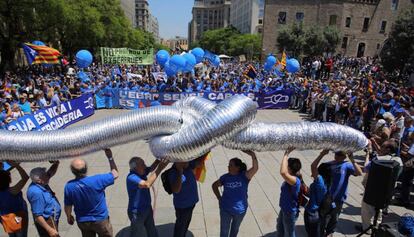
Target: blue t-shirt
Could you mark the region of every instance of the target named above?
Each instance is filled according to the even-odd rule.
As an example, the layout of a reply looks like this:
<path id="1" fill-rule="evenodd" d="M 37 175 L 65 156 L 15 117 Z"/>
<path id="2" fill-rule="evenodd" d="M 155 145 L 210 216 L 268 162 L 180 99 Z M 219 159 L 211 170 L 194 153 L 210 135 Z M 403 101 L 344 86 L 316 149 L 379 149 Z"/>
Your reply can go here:
<path id="1" fill-rule="evenodd" d="M 77 222 L 89 222 L 100 221 L 104 220 L 108 218 L 108 211 L 105 198 L 105 188 L 113 184 L 114 184 L 114 177 L 112 173 L 108 173 L 106 174 L 102 174 L 86 177 L 79 179 L 75 179 L 68 182 L 65 187 L 64 194 L 64 201 L 65 205 L 69 206 L 73 205 L 76 216 Z"/>
<path id="2" fill-rule="evenodd" d="M 27 191 L 27 198 L 31 206 L 31 210 L 34 216 L 42 216 L 46 219 L 54 215 L 56 221 L 59 219 L 61 212 L 61 207 L 57 199 L 54 195 L 51 190 L 48 186 L 42 186 L 38 184 L 31 183 Z"/>
<path id="3" fill-rule="evenodd" d="M 31 113 L 30 103 L 26 101 L 26 102 L 22 104 L 23 103 L 18 102 L 20 103 L 18 104 L 21 109 L 23 113 Z"/>
<path id="4" fill-rule="evenodd" d="M 296 213 L 298 210 L 298 197 L 301 183 L 299 178 L 296 178 L 296 182 L 295 185 L 289 185 L 285 180 L 282 185 L 281 189 L 279 205 L 284 212 L 287 213 Z"/>
<path id="5" fill-rule="evenodd" d="M 353 176 L 355 172 L 355 170 L 353 166 L 350 162 L 343 161 L 338 163 L 334 161 L 330 162 L 331 166 L 331 173 L 332 181 L 330 189 L 330 193 L 332 196 L 335 202 L 343 202 L 346 200 L 347 196 L 347 192 L 349 177 L 352 173 Z"/>
<path id="6" fill-rule="evenodd" d="M 182 175 L 182 184 L 180 192 L 176 193 L 173 193 L 173 203 L 175 208 L 187 208 L 192 206 L 196 204 L 199 200 L 196 179 L 192 167 L 187 167 L 189 168 L 185 169 Z M 173 168 L 169 175 L 169 179 L 170 183 L 176 182 L 175 181 L 177 177 L 177 170 Z"/>
<path id="7" fill-rule="evenodd" d="M 151 199 L 150 190 L 147 188 L 139 188 L 139 183 L 144 180 L 144 181 L 147 180 L 147 176 L 149 172 L 149 170 L 147 170 L 146 174 L 142 176 L 141 176 L 136 173 L 132 171 L 128 174 L 126 181 L 129 200 L 128 207 L 128 212 L 138 213 L 146 210 L 151 207 Z"/>
<path id="8" fill-rule="evenodd" d="M 158 101 L 151 101 L 150 105 L 151 107 L 155 106 L 159 106 L 162 104 Z"/>
<path id="9" fill-rule="evenodd" d="M 247 212 L 248 202 L 247 200 L 248 196 L 248 187 L 249 181 L 246 176 L 244 172 L 237 175 L 231 175 L 227 173 L 220 177 L 220 181 L 224 188 L 222 197 L 220 201 L 220 207 L 227 212 L 234 214 L 241 214 Z"/>
<path id="10" fill-rule="evenodd" d="M 15 213 L 20 211 L 24 211 L 27 212 L 27 205 L 24 199 L 23 198 L 22 192 L 20 192 L 16 195 L 11 194 L 8 189 L 4 191 L 0 191 L 0 201 L 1 199 L 0 206 L 0 215 L 3 215 L 11 213 Z"/>
<path id="11" fill-rule="evenodd" d="M 307 212 L 308 211 L 315 211 L 319 209 L 319 207 L 323 200 L 327 192 L 327 188 L 323 179 L 321 175 L 318 175 L 314 182 L 310 185 L 309 198 L 310 196 L 309 201 L 306 207 Z"/>

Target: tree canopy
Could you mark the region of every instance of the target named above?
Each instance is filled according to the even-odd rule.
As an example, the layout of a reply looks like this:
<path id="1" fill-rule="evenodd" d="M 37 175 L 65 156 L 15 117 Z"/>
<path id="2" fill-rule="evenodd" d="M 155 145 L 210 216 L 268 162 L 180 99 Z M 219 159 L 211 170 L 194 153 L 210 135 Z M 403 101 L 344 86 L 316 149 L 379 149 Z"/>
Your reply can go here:
<path id="1" fill-rule="evenodd" d="M 334 52 L 336 48 L 340 41 L 341 35 L 339 30 L 335 27 L 330 26 L 323 28 L 315 25 L 305 28 L 302 23 L 296 23 L 289 26 L 281 28 L 278 33 L 277 41 L 277 45 L 280 51 L 286 50 L 292 57 L 299 57 L 303 54 L 310 56 L 316 56 L 321 55 L 325 52 Z"/>
<path id="2" fill-rule="evenodd" d="M 102 46 L 111 47 L 128 47 L 136 49 L 150 48 L 156 46 L 154 38 L 152 34 L 138 29 L 134 29 L 126 17 L 120 5 L 120 0 L 5 0 L 1 0 L 0 5 L 0 45 L 1 58 L 0 71 L 4 71 L 4 69 L 14 67 L 13 62 L 16 51 L 20 44 L 26 42 L 31 42 L 34 40 L 40 40 L 51 46 L 61 50 L 63 54 L 72 56 L 78 49 L 87 49 L 93 51 Z"/>
<path id="3" fill-rule="evenodd" d="M 260 55 L 261 47 L 261 39 L 259 35 L 245 34 L 241 34 L 236 28 L 232 27 L 228 27 L 208 31 L 204 32 L 199 42 L 195 42 L 190 46 L 198 46 L 218 54 L 225 54 L 233 56 L 236 56 L 244 54 L 252 58 L 258 57 Z"/>
<path id="4" fill-rule="evenodd" d="M 391 72 L 398 68 L 400 71 L 409 70 L 413 71 L 414 63 L 414 6 L 402 13 L 396 21 L 391 31 L 388 39 L 384 45 L 382 50 L 380 54 L 382 64 L 386 70 Z"/>

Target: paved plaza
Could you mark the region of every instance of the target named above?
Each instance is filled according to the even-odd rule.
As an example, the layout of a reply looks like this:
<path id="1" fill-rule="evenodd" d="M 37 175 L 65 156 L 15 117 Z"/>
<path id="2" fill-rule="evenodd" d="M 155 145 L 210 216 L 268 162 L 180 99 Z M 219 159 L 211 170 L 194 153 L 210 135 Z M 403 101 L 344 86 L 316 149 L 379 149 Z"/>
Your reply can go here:
<path id="1" fill-rule="evenodd" d="M 249 208 L 241 226 L 239 236 L 244 237 L 269 236 L 275 236 L 276 220 L 279 210 L 279 202 L 280 188 L 283 180 L 279 173 L 280 163 L 284 151 L 258 153 L 259 171 L 249 184 Z M 205 182 L 198 184 L 200 200 L 195 209 L 189 231 L 188 236 L 202 237 L 207 236 L 219 236 L 219 213 L 218 202 L 211 189 L 211 184 L 227 171 L 227 165 L 230 158 L 238 157 L 245 161 L 249 167 L 251 163 L 250 157 L 239 151 L 229 150 L 219 146 L 212 150 L 212 158 L 207 161 L 207 176 Z M 125 180 L 129 171 L 128 160 L 133 156 L 143 156 L 148 166 L 154 159 L 147 144 L 143 140 L 112 148 L 120 176 L 113 186 L 109 187 L 106 192 L 111 222 L 116 236 L 127 236 L 129 221 L 127 217 L 127 210 L 128 200 Z M 356 236 L 357 232 L 354 228 L 355 224 L 360 223 L 360 209 L 363 190 L 361 183 L 362 177 L 350 177 L 349 195 L 340 218 L 337 236 Z M 159 179 L 155 183 L 152 193 L 155 210 L 155 222 L 160 236 L 172 236 L 175 218 L 172 197 L 165 192 Z M 286 110 L 263 110 L 258 112 L 256 121 L 276 122 L 297 121 L 301 120 L 300 115 L 294 111 Z M 57 195 L 63 210 L 63 191 L 65 183 L 73 177 L 69 168 L 69 160 L 64 160 L 61 164 L 57 174 L 51 181 L 50 185 Z M 88 161 L 90 175 L 106 172 L 110 172 L 108 162 L 103 151 L 83 157 Z M 310 175 L 310 164 L 319 153 L 319 151 L 295 151 L 290 155 L 300 158 L 303 166 L 302 171 L 305 181 L 309 186 L 311 182 Z M 81 235 L 77 225 L 71 226 L 67 224 L 66 217 L 62 212 L 59 228 L 62 237 L 77 237 Z M 108 116 L 129 112 L 124 110 L 100 110 L 93 116 L 77 124 L 85 124 Z M 397 206 L 391 206 L 387 220 L 393 221 L 405 213 L 413 213 L 413 211 Z M 306 236 L 302 210 L 296 226 L 297 236 Z M 51 164 L 46 163 L 26 163 L 22 165 L 27 171 L 36 166 L 47 166 Z M 34 219 L 30 218 L 29 237 L 37 236 L 33 223 Z M 330 153 L 323 161 L 331 160 L 334 156 Z M 13 171 L 13 180 L 17 179 L 17 173 Z M 0 232 L 0 236 L 5 236 L 4 232 Z M 361 156 L 364 153 L 356 153 Z M 26 184 L 24 191 L 28 189 Z"/>

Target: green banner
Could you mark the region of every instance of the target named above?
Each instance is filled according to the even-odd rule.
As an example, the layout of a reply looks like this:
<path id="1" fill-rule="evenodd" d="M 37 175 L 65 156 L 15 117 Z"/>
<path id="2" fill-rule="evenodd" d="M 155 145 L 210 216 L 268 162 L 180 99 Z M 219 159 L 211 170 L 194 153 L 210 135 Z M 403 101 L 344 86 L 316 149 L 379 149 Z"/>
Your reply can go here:
<path id="1" fill-rule="evenodd" d="M 102 64 L 123 64 L 132 65 L 130 64 L 139 65 L 152 65 L 154 57 L 153 49 L 143 50 L 137 50 L 126 48 L 113 48 L 101 47 L 101 54 Z"/>

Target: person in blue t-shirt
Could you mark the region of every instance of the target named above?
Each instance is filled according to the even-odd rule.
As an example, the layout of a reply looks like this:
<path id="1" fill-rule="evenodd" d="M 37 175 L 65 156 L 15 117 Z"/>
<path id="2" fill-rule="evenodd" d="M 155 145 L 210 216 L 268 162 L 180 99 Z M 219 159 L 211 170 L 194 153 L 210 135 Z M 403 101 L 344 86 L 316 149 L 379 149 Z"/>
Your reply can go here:
<path id="1" fill-rule="evenodd" d="M 185 237 L 188 230 L 189 225 L 191 221 L 193 210 L 196 204 L 199 200 L 198 194 L 197 183 L 196 178 L 194 174 L 194 169 L 198 167 L 200 163 L 199 162 L 200 158 L 190 162 L 178 162 L 173 165 L 173 168 L 169 174 L 168 179 L 170 183 L 173 194 L 173 202 L 175 210 L 176 218 L 174 229 L 174 237 Z"/>
<path id="2" fill-rule="evenodd" d="M 309 191 L 309 201 L 305 208 L 304 216 L 305 228 L 307 233 L 309 237 L 320 237 L 324 236 L 323 229 L 324 223 L 324 216 L 320 216 L 319 211 L 321 204 L 327 193 L 327 188 L 326 184 L 330 183 L 330 168 L 328 164 L 322 164 L 318 167 L 319 162 L 323 157 L 329 153 L 329 150 L 323 150 L 317 158 L 316 158 L 311 165 L 311 174 L 314 181 L 310 186 Z"/>
<path id="3" fill-rule="evenodd" d="M 158 176 L 168 163 L 157 160 L 149 167 L 147 167 L 143 159 L 139 157 L 134 157 L 129 160 L 130 172 L 127 177 L 126 182 L 129 200 L 128 205 L 128 216 L 131 222 L 130 231 L 130 237 L 137 237 L 145 235 L 149 237 L 157 237 L 158 235 L 153 216 L 153 210 L 151 206 L 151 200 L 150 189 Z"/>
<path id="4" fill-rule="evenodd" d="M 21 109 L 21 111 L 25 114 L 31 114 L 32 112 L 31 104 L 27 101 L 27 95 L 25 94 L 19 96 L 19 100 L 18 104 Z"/>
<path id="5" fill-rule="evenodd" d="M 347 197 L 347 191 L 349 178 L 351 175 L 356 176 L 362 175 L 362 170 L 360 166 L 356 163 L 351 152 L 348 155 L 350 162 L 345 161 L 347 154 L 343 151 L 335 151 L 334 161 L 328 163 L 331 168 L 331 182 L 329 192 L 332 197 L 335 208 L 331 211 L 326 218 L 326 223 L 327 221 L 325 232 L 327 236 L 332 236 L 335 231 L 336 226 L 342 209 L 343 204 Z"/>
<path id="6" fill-rule="evenodd" d="M 277 221 L 277 237 L 295 237 L 295 223 L 297 219 L 299 214 L 299 210 L 298 199 L 300 188 L 301 182 L 299 176 L 299 172 L 301 168 L 301 163 L 299 159 L 295 158 L 288 158 L 289 154 L 295 149 L 292 146 L 285 151 L 282 161 L 280 169 L 280 173 L 285 182 L 283 182 L 281 189 L 279 205 L 281 209 L 278 216 Z"/>
<path id="7" fill-rule="evenodd" d="M 47 169 L 42 167 L 38 167 L 31 170 L 30 175 L 32 182 L 29 187 L 27 191 L 27 198 L 30 204 L 36 229 L 37 229 L 39 236 L 44 237 L 55 237 L 59 236 L 58 231 L 58 226 L 59 220 L 61 213 L 61 208 L 60 204 L 51 188 L 50 189 L 49 183 L 50 179 L 56 174 L 59 165 L 59 161 L 53 161 L 51 166 L 48 171 Z"/>
<path id="8" fill-rule="evenodd" d="M 229 162 L 228 169 L 228 173 L 221 176 L 219 180 L 215 181 L 212 186 L 213 191 L 219 201 L 220 211 L 220 237 L 236 237 L 238 233 L 240 225 L 246 213 L 248 206 L 248 186 L 249 182 L 258 171 L 258 163 L 255 152 L 250 151 L 242 151 L 252 157 L 252 166 L 248 171 L 246 164 L 242 162 L 239 158 L 232 158 Z M 223 186 L 223 196 L 220 195 L 219 187 Z"/>
<path id="9" fill-rule="evenodd" d="M 16 231 L 8 234 L 9 237 L 27 237 L 28 227 L 28 214 L 27 205 L 24 199 L 21 191 L 27 182 L 29 177 L 23 168 L 17 163 L 12 161 L 8 161 L 9 165 L 16 168 L 19 173 L 22 179 L 13 186 L 9 187 L 12 181 L 10 171 L 0 170 L 0 216 L 12 213 L 16 214 L 16 217 L 21 218 L 22 226 L 21 230 Z"/>
<path id="10" fill-rule="evenodd" d="M 154 95 L 153 99 L 150 104 L 151 107 L 155 106 L 159 106 L 162 105 L 159 101 L 159 97 L 158 95 Z"/>
<path id="11" fill-rule="evenodd" d="M 66 213 L 68 224 L 73 225 L 75 220 L 72 214 L 72 209 L 74 209 L 76 216 L 76 220 L 81 231 L 83 237 L 88 236 L 94 236 L 97 234 L 101 237 L 112 237 L 113 233 L 112 226 L 109 219 L 109 215 L 105 195 L 105 190 L 108 186 L 113 185 L 115 180 L 119 176 L 117 167 L 114 161 L 111 149 L 105 149 L 105 153 L 110 165 L 110 172 L 108 173 L 91 176 L 87 176 L 87 163 L 81 159 L 74 159 L 71 163 L 71 172 L 75 175 L 75 179 L 70 181 L 65 185 L 64 194 L 65 213 Z"/>

